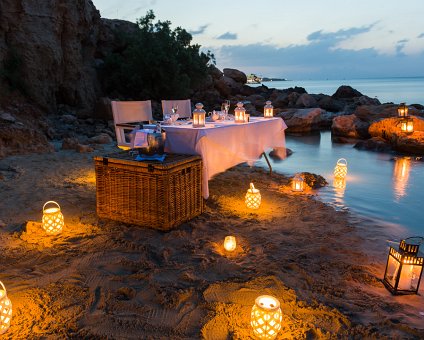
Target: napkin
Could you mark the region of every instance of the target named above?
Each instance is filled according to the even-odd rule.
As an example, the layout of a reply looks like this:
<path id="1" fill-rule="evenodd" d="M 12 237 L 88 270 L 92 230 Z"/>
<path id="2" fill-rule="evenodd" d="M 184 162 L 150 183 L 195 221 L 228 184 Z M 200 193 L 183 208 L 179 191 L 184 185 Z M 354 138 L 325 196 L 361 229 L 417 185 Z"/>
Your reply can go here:
<path id="1" fill-rule="evenodd" d="M 134 159 L 137 161 L 155 160 L 156 161 L 162 162 L 165 160 L 166 154 L 158 155 L 160 154 L 155 154 L 153 155 L 139 155 Z"/>

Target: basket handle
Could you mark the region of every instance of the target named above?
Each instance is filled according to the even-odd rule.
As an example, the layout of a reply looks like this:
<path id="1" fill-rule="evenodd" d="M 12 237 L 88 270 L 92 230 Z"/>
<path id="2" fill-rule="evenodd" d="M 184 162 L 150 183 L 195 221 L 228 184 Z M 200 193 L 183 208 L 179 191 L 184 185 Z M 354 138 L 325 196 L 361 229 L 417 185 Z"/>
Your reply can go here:
<path id="1" fill-rule="evenodd" d="M 7 296 L 7 292 L 5 287 L 3 283 L 2 282 L 1 280 L 0 283 L 5 293 L 5 296 Z"/>
<path id="2" fill-rule="evenodd" d="M 47 201 L 43 206 L 43 213 L 45 210 L 45 206 L 50 203 L 55 204 L 56 204 L 60 211 L 60 207 L 58 203 L 54 201 Z"/>
<path id="3" fill-rule="evenodd" d="M 344 158 L 340 158 L 337 162 L 338 166 L 339 164 L 342 165 L 346 165 L 347 167 L 347 160 Z"/>

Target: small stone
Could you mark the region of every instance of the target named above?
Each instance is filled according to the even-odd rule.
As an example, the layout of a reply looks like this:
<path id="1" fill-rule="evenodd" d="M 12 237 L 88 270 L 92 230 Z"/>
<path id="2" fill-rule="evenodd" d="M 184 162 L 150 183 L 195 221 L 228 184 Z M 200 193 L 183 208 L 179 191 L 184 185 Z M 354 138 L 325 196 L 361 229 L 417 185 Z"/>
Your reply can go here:
<path id="1" fill-rule="evenodd" d="M 31 235 L 35 234 L 37 235 L 41 235 L 45 234 L 45 232 L 42 227 L 42 223 L 34 221 L 28 221 L 26 224 L 25 229 L 26 233 Z"/>

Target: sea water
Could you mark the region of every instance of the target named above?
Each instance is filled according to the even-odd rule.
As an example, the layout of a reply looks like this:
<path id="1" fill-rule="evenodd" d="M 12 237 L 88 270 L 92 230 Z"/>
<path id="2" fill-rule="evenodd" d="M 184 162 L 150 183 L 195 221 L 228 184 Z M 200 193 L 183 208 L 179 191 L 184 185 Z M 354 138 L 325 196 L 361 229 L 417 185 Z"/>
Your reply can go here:
<path id="1" fill-rule="evenodd" d="M 265 82 L 262 84 L 270 88 L 283 89 L 297 86 L 302 87 L 310 94 L 323 94 L 330 95 L 334 94 L 339 87 L 343 85 L 348 85 L 371 98 L 377 98 L 382 103 L 387 103 L 391 102 L 397 104 L 403 102 L 410 104 L 420 104 L 424 105 L 424 77 L 410 77 L 406 78 L 387 78 L 365 79 L 320 80 L 297 80 L 277 81 Z"/>
<path id="2" fill-rule="evenodd" d="M 281 161 L 277 162 L 270 159 L 274 171 L 291 177 L 298 172 L 308 172 L 321 175 L 328 181 L 328 186 L 317 190 L 317 198 L 332 205 L 337 209 L 345 209 L 373 220 L 377 223 L 393 227 L 404 237 L 417 235 L 424 236 L 424 161 L 411 157 L 403 157 L 387 153 L 380 153 L 354 149 L 352 144 L 341 144 L 331 143 L 331 131 L 323 131 L 314 135 L 300 136 L 286 135 L 286 146 L 293 151 L 292 155 Z M 335 166 L 339 158 L 345 158 L 349 166 L 344 188 L 335 187 L 333 172 Z M 262 158 L 258 165 L 268 168 L 265 162 Z"/>

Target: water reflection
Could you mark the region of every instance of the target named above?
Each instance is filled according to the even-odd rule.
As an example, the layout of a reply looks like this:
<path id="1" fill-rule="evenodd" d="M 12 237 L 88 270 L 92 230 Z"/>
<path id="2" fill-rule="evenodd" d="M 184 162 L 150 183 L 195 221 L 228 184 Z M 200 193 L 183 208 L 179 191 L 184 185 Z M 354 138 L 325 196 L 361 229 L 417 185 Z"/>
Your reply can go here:
<path id="1" fill-rule="evenodd" d="M 411 159 L 408 157 L 399 157 L 394 160 L 393 175 L 393 185 L 394 195 L 397 201 L 398 200 L 407 195 L 407 190 L 409 178 L 411 167 Z"/>
<path id="2" fill-rule="evenodd" d="M 334 195 L 335 205 L 340 208 L 342 208 L 345 206 L 344 197 L 345 190 L 346 186 L 346 180 L 345 178 L 341 178 L 335 177 L 333 180 Z"/>

